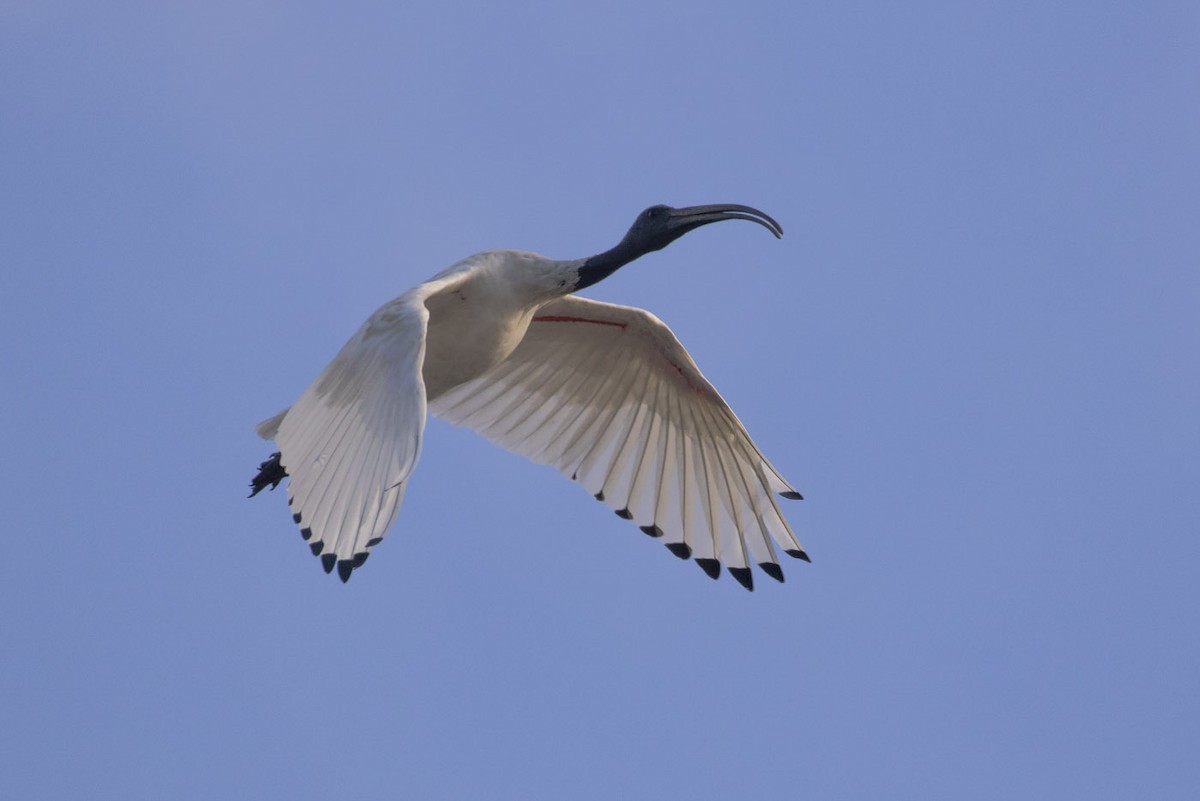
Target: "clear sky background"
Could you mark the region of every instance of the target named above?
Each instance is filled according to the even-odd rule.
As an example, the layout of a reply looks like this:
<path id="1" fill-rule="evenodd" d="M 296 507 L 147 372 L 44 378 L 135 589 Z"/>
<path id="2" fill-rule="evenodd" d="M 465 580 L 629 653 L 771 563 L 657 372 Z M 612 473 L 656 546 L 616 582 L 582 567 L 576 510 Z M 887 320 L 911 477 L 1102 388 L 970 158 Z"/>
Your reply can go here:
<path id="1" fill-rule="evenodd" d="M 792 2 L 81 3 L 0 3 L 0 310 L 6 575 L 0 583 L 0 797 L 12 799 L 645 798 L 1195 798 L 1200 780 L 1200 7 L 1194 2 Z M 712 582 L 557 475 L 438 420 L 428 426 L 424 455 L 392 533 L 347 586 L 323 573 L 293 527 L 281 492 L 246 500 L 246 482 L 270 451 L 252 426 L 292 402 L 370 311 L 454 261 L 479 250 L 511 246 L 571 259 L 609 248 L 647 204 L 750 203 L 786 227 L 781 242 L 744 223 L 709 227 L 627 268 L 585 294 L 650 309 L 670 324 L 773 462 L 808 498 L 785 507 L 814 564 L 786 563 L 787 584 Z"/>

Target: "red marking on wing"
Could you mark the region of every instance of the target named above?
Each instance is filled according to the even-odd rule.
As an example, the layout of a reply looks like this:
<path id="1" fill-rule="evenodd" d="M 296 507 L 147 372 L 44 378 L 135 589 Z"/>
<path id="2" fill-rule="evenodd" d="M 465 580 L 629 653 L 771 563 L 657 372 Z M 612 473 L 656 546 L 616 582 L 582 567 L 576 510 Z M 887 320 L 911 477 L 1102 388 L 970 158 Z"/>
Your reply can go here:
<path id="1" fill-rule="evenodd" d="M 675 370 L 691 392 L 702 397 L 707 397 L 710 393 L 706 387 L 693 381 L 690 376 L 681 365 L 667 358 L 666 363 Z"/>
<path id="2" fill-rule="evenodd" d="M 623 322 L 612 321 L 561 315 L 545 315 L 532 317 L 534 322 L 574 322 L 587 323 L 612 326 L 624 329 L 628 326 Z"/>
<path id="3" fill-rule="evenodd" d="M 692 393 L 704 397 L 711 396 L 711 391 L 706 386 L 693 380 L 685 368 L 664 354 L 660 354 L 667 366 L 676 372 L 682 381 Z M 586 323 L 611 326 L 623 329 L 627 329 L 627 323 L 614 321 L 563 315 L 541 315 L 532 318 L 534 322 L 557 322 Z"/>

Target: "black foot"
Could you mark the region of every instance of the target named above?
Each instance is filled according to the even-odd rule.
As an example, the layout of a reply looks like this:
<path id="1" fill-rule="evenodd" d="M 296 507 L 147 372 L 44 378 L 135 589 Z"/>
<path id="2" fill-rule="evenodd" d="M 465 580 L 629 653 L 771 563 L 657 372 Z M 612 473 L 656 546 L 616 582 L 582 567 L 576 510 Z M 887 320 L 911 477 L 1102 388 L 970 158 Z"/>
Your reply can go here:
<path id="1" fill-rule="evenodd" d="M 250 481 L 251 492 L 248 497 L 252 497 L 269 486 L 273 491 L 287 475 L 285 470 L 280 461 L 281 453 L 275 452 L 268 460 L 261 463 L 258 474 Z"/>

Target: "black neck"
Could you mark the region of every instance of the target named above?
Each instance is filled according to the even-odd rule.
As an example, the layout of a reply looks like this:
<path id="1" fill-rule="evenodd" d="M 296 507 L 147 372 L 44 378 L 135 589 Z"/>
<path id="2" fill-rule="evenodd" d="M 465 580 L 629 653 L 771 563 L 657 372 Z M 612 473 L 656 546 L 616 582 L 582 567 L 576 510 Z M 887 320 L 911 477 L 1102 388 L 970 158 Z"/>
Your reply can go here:
<path id="1" fill-rule="evenodd" d="M 606 278 L 620 268 L 645 254 L 647 250 L 631 245 L 628 241 L 624 240 L 609 250 L 586 259 L 584 263 L 579 269 L 579 280 L 575 287 L 576 291 L 592 285 Z"/>

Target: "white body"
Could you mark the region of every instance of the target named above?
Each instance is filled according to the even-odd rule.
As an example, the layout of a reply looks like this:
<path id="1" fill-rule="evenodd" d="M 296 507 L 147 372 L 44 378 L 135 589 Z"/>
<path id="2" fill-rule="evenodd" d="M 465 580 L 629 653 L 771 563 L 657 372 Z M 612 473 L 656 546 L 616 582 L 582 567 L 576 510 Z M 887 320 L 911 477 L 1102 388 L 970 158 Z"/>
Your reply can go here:
<path id="1" fill-rule="evenodd" d="M 500 445 L 538 462 L 551 464 L 653 536 L 661 536 L 678 556 L 694 556 L 709 571 L 715 560 L 743 572 L 753 561 L 781 580 L 773 541 L 798 557 L 804 552 L 780 511 L 774 494 L 800 497 L 759 452 L 738 420 L 663 322 L 644 310 L 565 295 L 576 283 L 581 262 L 563 262 L 520 251 L 490 251 L 465 259 L 375 311 L 292 408 L 258 425 L 259 435 L 276 441 L 289 479 L 289 503 L 313 550 L 357 568 L 393 522 L 420 451 L 426 411 L 478 431 Z"/>

